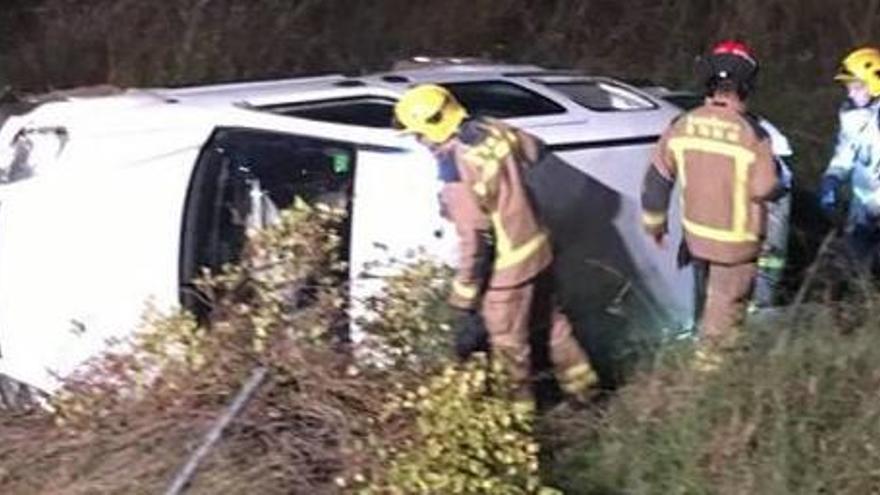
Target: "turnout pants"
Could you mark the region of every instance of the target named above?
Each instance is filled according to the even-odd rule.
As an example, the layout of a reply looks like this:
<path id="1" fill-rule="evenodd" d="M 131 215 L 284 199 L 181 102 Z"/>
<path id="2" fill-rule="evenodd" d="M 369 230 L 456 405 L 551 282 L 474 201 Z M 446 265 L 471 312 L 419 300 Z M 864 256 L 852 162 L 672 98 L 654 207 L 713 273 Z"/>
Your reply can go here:
<path id="1" fill-rule="evenodd" d="M 735 345 L 744 318 L 755 280 L 757 268 L 754 262 L 731 265 L 718 264 L 698 259 L 696 265 L 698 275 L 697 282 L 703 287 L 702 302 L 698 296 L 698 306 L 700 310 L 699 341 L 700 347 L 708 352 L 722 351 Z"/>
<path id="2" fill-rule="evenodd" d="M 541 327 L 549 328 L 549 353 L 555 375 L 563 391 L 574 396 L 581 396 L 590 385 L 596 382 L 597 378 L 584 352 L 575 338 L 570 321 L 562 312 L 555 297 L 553 279 L 550 269 L 526 283 L 512 288 L 490 289 L 484 294 L 482 313 L 494 353 L 506 366 L 513 381 L 515 400 L 532 400 L 530 377 L 532 351 L 530 343 L 532 332 Z"/>

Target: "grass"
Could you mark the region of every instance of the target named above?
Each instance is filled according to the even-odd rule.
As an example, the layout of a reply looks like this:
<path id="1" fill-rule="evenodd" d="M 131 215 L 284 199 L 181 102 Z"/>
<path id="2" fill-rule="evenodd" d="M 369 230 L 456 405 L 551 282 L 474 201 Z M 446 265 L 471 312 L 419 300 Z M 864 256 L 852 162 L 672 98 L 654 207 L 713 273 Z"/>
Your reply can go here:
<path id="1" fill-rule="evenodd" d="M 875 493 L 880 487 L 880 451 L 876 442 L 880 431 L 880 404 L 876 399 L 880 383 L 878 326 L 874 317 L 845 335 L 822 313 L 796 323 L 784 319 L 780 325 L 751 327 L 744 350 L 729 359 L 720 371 L 705 376 L 691 371 L 684 351 L 669 350 L 656 368 L 624 388 L 602 413 L 561 430 L 579 432 L 578 440 L 558 443 L 552 471 L 556 483 L 572 494 L 803 494 L 816 493 L 855 494 Z M 791 338 L 778 340 L 788 331 Z"/>

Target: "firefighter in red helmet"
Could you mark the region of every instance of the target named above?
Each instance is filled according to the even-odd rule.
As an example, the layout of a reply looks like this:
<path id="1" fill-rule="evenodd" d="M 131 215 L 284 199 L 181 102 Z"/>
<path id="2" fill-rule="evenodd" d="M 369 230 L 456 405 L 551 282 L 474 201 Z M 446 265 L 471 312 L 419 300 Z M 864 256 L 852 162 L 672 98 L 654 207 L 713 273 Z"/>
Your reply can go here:
<path id="1" fill-rule="evenodd" d="M 778 177 L 769 136 L 757 119 L 746 111 L 746 99 L 752 91 L 758 70 L 757 60 L 745 44 L 734 41 L 725 41 L 717 45 L 699 64 L 698 73 L 705 90 L 704 104 L 681 115 L 671 122 L 655 148 L 652 164 L 645 177 L 642 194 L 643 224 L 646 231 L 660 244 L 667 231 L 667 211 L 676 181 L 681 185 L 681 220 L 684 231 L 684 248 L 699 270 L 705 274 L 705 297 L 699 325 L 698 346 L 698 363 L 708 368 L 716 367 L 723 352 L 736 342 L 739 327 L 744 317 L 755 279 L 757 262 L 765 234 L 766 212 L 765 201 L 778 194 Z"/>

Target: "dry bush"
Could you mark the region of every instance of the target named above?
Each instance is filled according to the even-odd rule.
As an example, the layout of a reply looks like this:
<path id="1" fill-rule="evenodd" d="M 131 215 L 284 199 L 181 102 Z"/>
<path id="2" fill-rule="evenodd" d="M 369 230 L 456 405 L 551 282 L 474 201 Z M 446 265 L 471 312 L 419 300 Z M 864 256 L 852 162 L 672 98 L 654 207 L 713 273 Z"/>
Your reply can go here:
<path id="1" fill-rule="evenodd" d="M 34 419 L 27 430 L 11 422 L 0 447 L 0 462 L 6 471 L 0 481 L 2 493 L 155 493 L 170 484 L 171 476 L 255 366 L 266 366 L 269 378 L 241 417 L 237 419 L 191 490 L 195 493 L 323 493 L 336 491 L 335 477 L 375 462 L 360 449 L 370 433 L 378 435 L 374 420 L 384 410 L 385 377 L 355 367 L 349 355 L 336 349 L 330 331 L 337 324 L 344 293 L 335 279 L 339 267 L 337 226 L 342 214 L 326 208 L 299 206 L 283 214 L 280 225 L 251 236 L 246 260 L 199 282 L 214 301 L 210 327 L 199 327 L 188 315 L 151 315 L 135 338 L 92 362 L 70 379 L 53 401 L 52 426 L 45 417 Z"/>
<path id="2" fill-rule="evenodd" d="M 464 364 L 453 361 L 449 347 L 450 329 L 442 301 L 449 284 L 449 269 L 419 261 L 388 280 L 383 292 L 367 303 L 376 318 L 361 323 L 367 338 L 354 357 L 348 346 L 340 345 L 335 329 L 346 320 L 345 265 L 338 259 L 342 213 L 319 205 L 313 208 L 298 202 L 274 227 L 250 233 L 242 262 L 205 275 L 197 284 L 213 308 L 208 326 L 200 326 L 190 315 L 147 313 L 144 326 L 134 337 L 88 363 L 72 377 L 52 400 L 53 414 L 10 418 L 0 426 L 0 490 L 4 493 L 155 493 L 162 490 L 255 367 L 266 367 L 269 376 L 242 415 L 235 420 L 194 481 L 190 493 L 335 493 L 345 490 L 363 494 L 396 493 L 550 493 L 538 476 L 538 447 L 532 436 L 532 414 L 511 403 L 505 375 L 484 359 Z"/>

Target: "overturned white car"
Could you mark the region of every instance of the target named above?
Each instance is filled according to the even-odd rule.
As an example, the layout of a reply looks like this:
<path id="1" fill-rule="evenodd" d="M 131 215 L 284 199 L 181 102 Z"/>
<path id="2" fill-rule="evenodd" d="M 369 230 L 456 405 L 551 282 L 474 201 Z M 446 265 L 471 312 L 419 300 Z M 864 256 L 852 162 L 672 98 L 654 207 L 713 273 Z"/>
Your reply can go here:
<path id="1" fill-rule="evenodd" d="M 244 234 L 241 216 L 266 201 L 283 209 L 297 196 L 309 201 L 331 199 L 348 207 L 347 245 L 353 300 L 375 292 L 388 272 L 362 277 L 366 264 L 404 256 L 419 249 L 442 260 L 454 261 L 455 234 L 440 216 L 435 194 L 439 187 L 432 157 L 411 139 L 391 129 L 391 109 L 398 96 L 413 83 L 432 82 L 446 85 L 472 113 L 502 118 L 544 139 L 555 153 L 580 172 L 583 206 L 559 217 L 555 229 L 561 280 L 573 320 L 589 332 L 613 332 L 621 326 L 640 326 L 655 331 L 674 331 L 692 326 L 692 276 L 675 264 L 677 242 L 659 251 L 640 231 L 638 195 L 651 147 L 678 109 L 669 103 L 614 80 L 529 66 L 449 64 L 360 77 L 332 76 L 172 89 L 143 89 L 87 94 L 73 92 L 5 109 L 0 134 L 0 373 L 50 392 L 58 386 L 57 379 L 102 350 L 107 340 L 133 332 L 148 300 L 162 309 L 179 305 L 203 312 L 189 282 L 202 267 L 215 268 L 239 256 Z"/>

